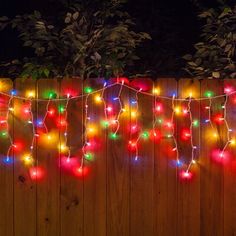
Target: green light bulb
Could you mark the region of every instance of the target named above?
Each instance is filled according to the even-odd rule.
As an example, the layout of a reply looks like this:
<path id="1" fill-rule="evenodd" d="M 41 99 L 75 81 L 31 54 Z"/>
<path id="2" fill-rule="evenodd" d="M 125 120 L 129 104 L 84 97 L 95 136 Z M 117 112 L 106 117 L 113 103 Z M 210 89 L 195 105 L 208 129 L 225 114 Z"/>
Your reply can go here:
<path id="1" fill-rule="evenodd" d="M 92 161 L 93 159 L 93 155 L 91 153 L 88 153 L 84 154 L 85 159 L 89 161 Z"/>
<path id="2" fill-rule="evenodd" d="M 59 105 L 58 107 L 58 111 L 59 113 L 63 113 L 65 110 L 64 106 L 63 105 Z"/>
<path id="3" fill-rule="evenodd" d="M 103 128 L 107 128 L 109 126 L 109 122 L 107 121 L 101 121 L 101 125 Z"/>
<path id="4" fill-rule="evenodd" d="M 0 133 L 0 136 L 5 137 L 7 136 L 7 132 L 3 131 Z"/>
<path id="5" fill-rule="evenodd" d="M 84 90 L 85 93 L 89 93 L 93 92 L 93 89 L 90 87 L 85 87 Z"/>
<path id="6" fill-rule="evenodd" d="M 199 121 L 198 120 L 194 120 L 193 122 L 193 126 L 196 127 L 200 126 L 199 125 Z"/>
<path id="7" fill-rule="evenodd" d="M 112 133 L 109 135 L 110 139 L 116 140 L 118 137 L 119 136 L 115 133 Z"/>
<path id="8" fill-rule="evenodd" d="M 205 96 L 210 98 L 211 97 L 215 94 L 211 91 L 206 91 L 205 94 Z"/>
<path id="9" fill-rule="evenodd" d="M 146 131 L 142 133 L 142 137 L 145 139 L 148 139 L 149 137 L 149 133 Z"/>

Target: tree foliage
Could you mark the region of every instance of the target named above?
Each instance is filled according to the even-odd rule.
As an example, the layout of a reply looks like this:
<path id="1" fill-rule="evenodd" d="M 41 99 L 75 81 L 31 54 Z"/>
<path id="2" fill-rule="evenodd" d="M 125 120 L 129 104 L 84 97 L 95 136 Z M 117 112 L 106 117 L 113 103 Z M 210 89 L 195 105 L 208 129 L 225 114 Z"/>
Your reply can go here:
<path id="1" fill-rule="evenodd" d="M 15 59 L 8 63 L 3 63 L 2 66 L 7 67 L 9 74 L 16 76 L 39 78 L 41 77 L 68 76 L 78 76 L 85 78 L 92 76 L 105 76 L 105 77 L 122 75 L 125 68 L 139 58 L 135 54 L 136 48 L 145 40 L 150 39 L 150 36 L 144 32 L 136 32 L 132 30 L 134 23 L 130 16 L 127 12 L 121 10 L 122 0 L 100 1 L 88 1 L 78 0 L 68 7 L 65 7 L 65 12 L 61 13 L 55 18 L 42 16 L 40 12 L 35 11 L 31 14 L 18 15 L 11 19 L 4 17 L 0 17 L 0 29 L 10 26 L 19 32 L 19 37 L 22 41 L 24 47 L 31 48 L 35 54 L 31 57 L 27 57 L 22 60 Z"/>
<path id="2" fill-rule="evenodd" d="M 226 6 L 219 9 L 210 9 L 203 12 L 198 16 L 206 22 L 203 26 L 201 35 L 202 41 L 194 45 L 196 52 L 192 55 L 189 54 L 184 56 L 184 58 L 187 62 L 186 70 L 192 75 L 197 76 L 207 76 L 213 78 L 223 78 L 227 77 L 234 78 L 236 77 L 236 54 L 235 50 L 236 42 L 236 5 L 232 7 Z"/>

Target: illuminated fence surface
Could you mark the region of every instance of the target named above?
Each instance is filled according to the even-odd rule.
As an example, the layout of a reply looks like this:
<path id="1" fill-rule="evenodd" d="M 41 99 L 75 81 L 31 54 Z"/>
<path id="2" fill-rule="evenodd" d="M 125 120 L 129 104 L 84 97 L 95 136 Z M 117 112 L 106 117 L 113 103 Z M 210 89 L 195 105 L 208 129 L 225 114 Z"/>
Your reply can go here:
<path id="1" fill-rule="evenodd" d="M 0 235 L 20 235 L 24 236 L 45 235 L 161 235 L 236 235 L 236 205 L 236 161 L 235 157 L 236 145 L 236 80 L 223 80 L 159 79 L 154 82 L 148 79 L 136 79 L 131 82 L 124 78 L 106 81 L 99 79 L 93 79 L 83 82 L 78 79 L 65 79 L 61 80 L 51 79 L 37 81 L 17 79 L 14 83 L 7 79 L 0 79 L 0 185 L 2 194 L 0 196 Z"/>

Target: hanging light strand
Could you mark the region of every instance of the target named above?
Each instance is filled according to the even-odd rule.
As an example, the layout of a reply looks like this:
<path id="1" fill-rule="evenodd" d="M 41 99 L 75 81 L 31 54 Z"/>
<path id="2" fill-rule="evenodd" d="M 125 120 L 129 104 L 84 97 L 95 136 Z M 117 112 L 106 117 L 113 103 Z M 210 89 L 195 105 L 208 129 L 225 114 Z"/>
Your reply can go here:
<path id="1" fill-rule="evenodd" d="M 87 128 L 87 124 L 90 119 L 90 117 L 88 115 L 88 99 L 90 95 L 89 93 L 86 97 L 85 102 L 85 112 L 84 125 L 85 129 L 84 134 L 84 143 L 82 149 L 83 155 L 82 155 L 80 168 L 83 169 L 84 165 L 84 162 L 86 154 L 86 147 L 88 144 L 88 139 L 87 135 L 88 131 Z"/>
<path id="2" fill-rule="evenodd" d="M 226 93 L 224 105 L 222 107 L 224 111 L 224 114 L 222 120 L 223 118 L 227 131 L 227 140 L 220 154 L 220 157 L 223 157 L 224 155 L 224 153 L 229 144 L 232 142 L 231 135 L 232 130 L 229 126 L 228 122 L 227 121 L 227 108 L 228 96 Z"/>
<path id="3" fill-rule="evenodd" d="M 30 116 L 30 120 L 28 120 L 28 123 L 32 125 L 33 138 L 32 139 L 30 149 L 31 156 L 33 156 L 33 155 L 35 140 L 38 135 L 37 135 L 34 123 L 34 115 L 32 109 L 32 100 L 30 101 L 29 112 Z"/>
<path id="4" fill-rule="evenodd" d="M 10 154 L 13 147 L 15 146 L 13 142 L 13 138 L 11 134 L 10 135 L 10 131 L 9 122 L 8 124 L 9 117 L 11 112 L 14 112 L 14 108 L 11 107 L 12 103 L 12 101 L 14 98 L 14 96 L 12 95 L 9 100 L 8 103 L 7 109 L 6 120 L 6 125 L 8 137 L 9 137 L 10 145 L 8 149 L 6 158 L 6 162 L 9 162 L 10 160 Z"/>
<path id="5" fill-rule="evenodd" d="M 46 124 L 46 120 L 49 113 L 50 113 L 49 108 L 51 100 L 52 99 L 49 99 L 46 106 L 46 111 L 43 119 L 42 122 L 45 129 L 46 133 L 48 133 L 48 129 Z"/>
<path id="6" fill-rule="evenodd" d="M 188 173 L 190 169 L 193 163 L 194 164 L 196 162 L 195 159 L 195 152 L 197 147 L 194 145 L 193 136 L 193 117 L 192 113 L 191 108 L 192 97 L 190 96 L 188 103 L 188 109 L 187 111 L 189 115 L 190 123 L 190 134 L 191 150 L 191 160 L 189 165 L 188 166 L 187 171 Z"/>
<path id="7" fill-rule="evenodd" d="M 179 156 L 178 144 L 175 136 L 174 118 L 175 116 L 175 93 L 172 97 L 172 108 L 171 123 L 171 129 L 172 131 L 171 136 L 173 140 L 174 144 L 174 146 L 172 150 L 176 152 L 176 161 L 178 165 L 180 163 Z"/>
<path id="8" fill-rule="evenodd" d="M 65 142 L 64 140 L 66 147 L 68 143 L 68 107 L 70 100 L 70 96 L 71 95 L 67 94 L 67 98 L 65 108 L 65 123 L 66 121 L 65 127 L 64 136 Z M 67 159 L 68 161 L 71 157 L 71 147 L 68 147 L 68 152 Z"/>
<path id="9" fill-rule="evenodd" d="M 119 119 L 121 115 L 124 110 L 123 109 L 123 105 L 121 99 L 121 95 L 124 83 L 124 80 L 122 80 L 121 85 L 120 87 L 118 96 L 117 96 L 116 100 L 118 100 L 120 108 L 120 109 L 118 113 L 117 117 L 115 121 L 117 125 L 116 128 L 115 133 L 114 131 L 115 136 L 119 130 L 120 126 L 120 124 Z"/>
<path id="10" fill-rule="evenodd" d="M 135 119 L 135 125 L 137 128 L 138 124 L 138 120 L 137 115 L 139 111 L 139 100 L 138 95 L 142 90 L 142 88 L 140 88 L 140 89 L 136 91 L 136 96 L 135 94 L 136 100 L 136 110 L 135 114 L 136 112 Z M 136 162 L 139 158 L 139 154 L 138 143 L 142 135 L 141 132 L 142 134 L 142 129 L 141 129 L 137 139 L 136 138 L 135 145 L 135 160 Z"/>

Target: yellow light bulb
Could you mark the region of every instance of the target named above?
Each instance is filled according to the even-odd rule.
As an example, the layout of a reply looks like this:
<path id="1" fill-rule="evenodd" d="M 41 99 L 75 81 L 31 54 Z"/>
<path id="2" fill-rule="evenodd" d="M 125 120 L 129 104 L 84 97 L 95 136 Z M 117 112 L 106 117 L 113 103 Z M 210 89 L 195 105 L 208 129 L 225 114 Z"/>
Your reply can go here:
<path id="1" fill-rule="evenodd" d="M 34 98 L 35 96 L 35 91 L 31 90 L 26 92 L 26 96 L 29 98 Z"/>
<path id="2" fill-rule="evenodd" d="M 154 90 L 152 91 L 154 95 L 160 95 L 160 89 L 161 88 L 157 87 L 152 89 Z"/>
<path id="3" fill-rule="evenodd" d="M 95 98 L 95 102 L 97 103 L 101 103 L 102 101 L 102 97 L 100 95 L 96 95 Z"/>
<path id="4" fill-rule="evenodd" d="M 68 148 L 65 144 L 60 144 L 59 143 L 58 148 L 61 152 L 65 152 L 69 149 Z"/>
<path id="5" fill-rule="evenodd" d="M 181 108 L 179 107 L 175 107 L 174 111 L 175 111 L 176 114 L 180 114 L 181 112 Z"/>
<path id="6" fill-rule="evenodd" d="M 138 117 L 137 116 L 137 112 L 133 111 L 131 113 L 131 117 L 134 118 Z"/>
<path id="7" fill-rule="evenodd" d="M 27 154 L 25 155 L 24 155 L 22 159 L 25 165 L 29 165 L 33 163 L 34 160 L 33 159 L 31 156 L 32 155 Z"/>
<path id="8" fill-rule="evenodd" d="M 87 132 L 88 136 L 92 136 L 96 134 L 97 133 L 97 129 L 95 125 L 91 124 L 87 127 Z"/>
<path id="9" fill-rule="evenodd" d="M 231 145 L 235 145 L 236 143 L 236 141 L 233 137 L 230 141 L 230 142 Z"/>

